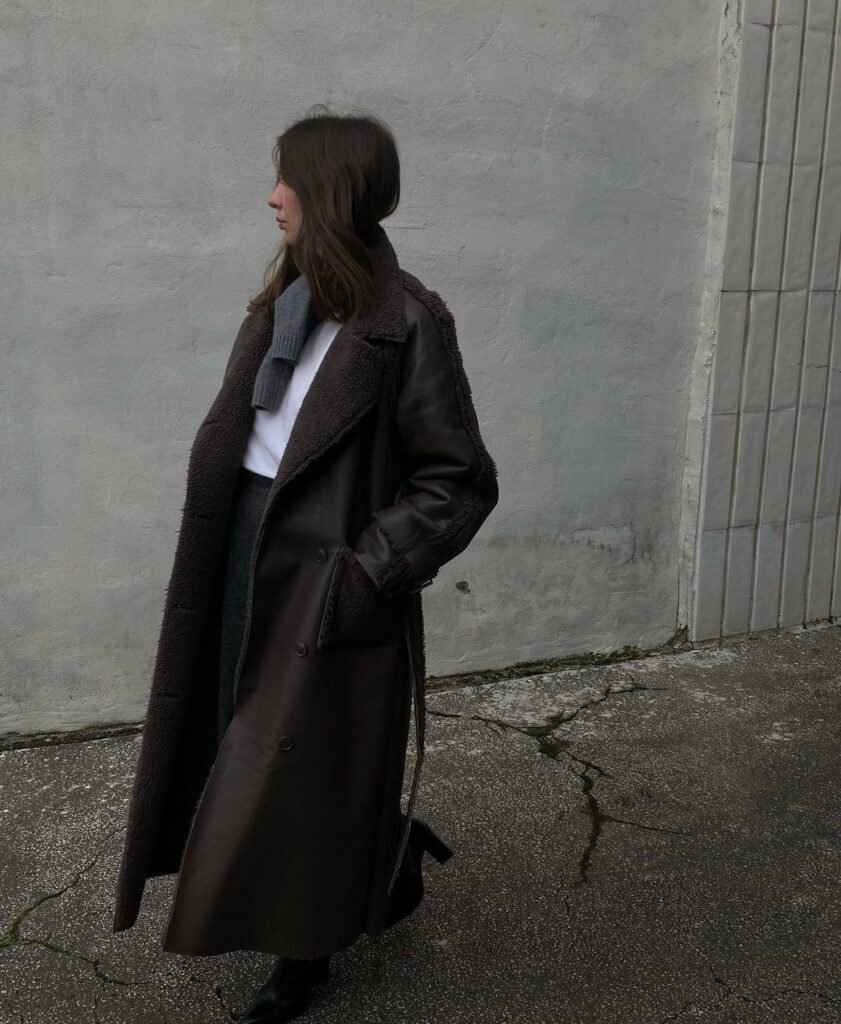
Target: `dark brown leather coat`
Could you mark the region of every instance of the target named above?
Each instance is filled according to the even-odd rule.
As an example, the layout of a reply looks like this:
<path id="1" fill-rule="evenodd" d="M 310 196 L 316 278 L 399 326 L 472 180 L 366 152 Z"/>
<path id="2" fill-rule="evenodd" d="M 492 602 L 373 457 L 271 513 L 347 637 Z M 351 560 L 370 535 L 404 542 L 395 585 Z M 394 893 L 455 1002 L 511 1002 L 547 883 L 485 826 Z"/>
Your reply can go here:
<path id="1" fill-rule="evenodd" d="M 192 444 L 178 543 L 167 593 L 116 895 L 114 931 L 134 925 L 147 877 L 178 872 L 178 883 L 163 948 L 194 956 L 249 948 L 284 956 L 311 957 L 344 949 L 363 931 L 376 936 L 387 926 L 387 901 L 405 850 L 424 748 L 424 642 L 421 591 L 443 564 L 464 550 L 498 500 L 497 471 L 481 437 L 450 314 L 440 296 L 402 269 L 382 227 L 371 244 L 378 303 L 371 314 L 341 326 L 307 393 L 271 489 L 254 548 L 246 632 L 240 655 L 236 712 L 217 752 L 215 735 L 223 555 L 235 484 L 252 424 L 251 386 L 271 338 L 271 319 L 251 307 L 238 332 L 219 391 Z M 405 822 L 401 828 L 400 807 L 413 697 L 417 754 Z"/>

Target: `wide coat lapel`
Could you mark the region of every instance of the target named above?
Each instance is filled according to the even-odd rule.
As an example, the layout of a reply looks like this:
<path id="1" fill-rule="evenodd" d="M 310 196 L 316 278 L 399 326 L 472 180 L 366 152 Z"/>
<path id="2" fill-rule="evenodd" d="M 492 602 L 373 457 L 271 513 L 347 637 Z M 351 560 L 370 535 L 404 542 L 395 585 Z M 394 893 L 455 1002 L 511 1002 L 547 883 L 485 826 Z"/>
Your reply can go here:
<path id="1" fill-rule="evenodd" d="M 373 267 L 375 302 L 370 313 L 341 326 L 322 361 L 308 389 L 296 419 L 276 475 L 270 496 L 288 484 L 332 448 L 376 403 L 380 395 L 385 361 L 378 340 L 401 342 L 406 339 L 407 325 L 402 275 L 396 254 L 384 230 L 380 226 L 369 248 Z M 229 393 L 225 400 L 237 425 L 237 441 L 233 468 L 241 463 L 254 418 L 251 398 L 255 378 L 271 340 L 272 329 L 269 317 L 261 312 L 254 314 L 257 319 L 252 342 L 242 350 L 229 375 Z"/>

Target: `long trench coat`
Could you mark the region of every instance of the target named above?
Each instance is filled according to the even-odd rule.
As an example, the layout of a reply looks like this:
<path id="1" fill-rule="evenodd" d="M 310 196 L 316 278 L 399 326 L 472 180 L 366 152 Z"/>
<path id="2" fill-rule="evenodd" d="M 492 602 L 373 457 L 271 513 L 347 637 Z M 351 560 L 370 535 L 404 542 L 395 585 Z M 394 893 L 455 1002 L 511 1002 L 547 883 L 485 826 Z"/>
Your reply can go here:
<path id="1" fill-rule="evenodd" d="M 305 397 L 266 502 L 252 555 L 246 629 L 239 655 L 235 714 L 220 743 L 216 735 L 221 598 L 226 536 L 236 481 L 252 425 L 251 387 L 272 335 L 269 315 L 250 305 L 230 353 L 220 389 L 191 446 L 179 533 L 164 609 L 116 893 L 113 931 L 128 929 L 137 919 L 147 878 L 179 874 L 163 946 L 171 952 L 200 956 L 247 948 L 291 957 L 313 957 L 347 948 L 362 931 L 375 936 L 400 917 L 390 902 L 403 867 L 423 754 L 425 645 L 421 593 L 443 565 L 466 547 L 498 500 L 497 470 L 480 433 L 451 315 L 440 296 L 400 267 L 390 240 L 380 225 L 370 246 L 377 302 L 370 314 L 342 324 Z M 412 707 L 417 750 L 407 812 L 400 810 Z"/>

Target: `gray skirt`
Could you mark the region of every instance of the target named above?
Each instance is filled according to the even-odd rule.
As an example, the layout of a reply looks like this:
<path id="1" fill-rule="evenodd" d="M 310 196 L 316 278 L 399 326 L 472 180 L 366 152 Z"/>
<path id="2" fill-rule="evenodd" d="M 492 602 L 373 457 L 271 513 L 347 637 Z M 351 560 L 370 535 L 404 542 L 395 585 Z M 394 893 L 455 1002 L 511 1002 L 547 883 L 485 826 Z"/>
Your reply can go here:
<path id="1" fill-rule="evenodd" d="M 244 635 L 250 567 L 257 531 L 273 478 L 261 475 L 241 466 L 238 476 L 226 545 L 222 606 L 218 715 L 218 742 L 220 743 L 234 713 L 235 700 L 234 677 Z"/>

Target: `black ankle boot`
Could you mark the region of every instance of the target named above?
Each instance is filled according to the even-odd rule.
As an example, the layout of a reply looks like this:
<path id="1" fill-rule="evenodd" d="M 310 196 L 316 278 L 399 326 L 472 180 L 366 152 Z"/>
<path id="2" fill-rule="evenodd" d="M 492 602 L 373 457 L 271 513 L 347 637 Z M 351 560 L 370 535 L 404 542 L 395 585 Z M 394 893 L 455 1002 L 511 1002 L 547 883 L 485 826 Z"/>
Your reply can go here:
<path id="1" fill-rule="evenodd" d="M 312 988 L 327 981 L 330 975 L 329 965 L 330 957 L 326 955 L 312 960 L 305 960 L 290 958 L 280 958 L 272 973 L 263 985 L 249 1009 L 238 1019 L 240 1024 L 282 1024 L 301 1014 L 310 1005 Z"/>
<path id="2" fill-rule="evenodd" d="M 426 851 L 440 864 L 445 863 L 454 853 L 430 827 L 427 823 L 413 816 L 410 826 L 406 850 L 392 892 L 388 898 L 385 917 L 385 928 L 389 927 L 408 916 L 420 903 L 424 894 L 423 871 L 423 856 Z M 401 820 L 405 822 L 405 814 Z"/>

